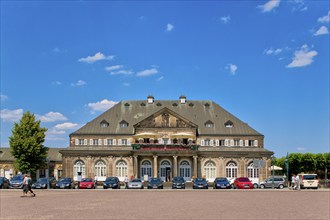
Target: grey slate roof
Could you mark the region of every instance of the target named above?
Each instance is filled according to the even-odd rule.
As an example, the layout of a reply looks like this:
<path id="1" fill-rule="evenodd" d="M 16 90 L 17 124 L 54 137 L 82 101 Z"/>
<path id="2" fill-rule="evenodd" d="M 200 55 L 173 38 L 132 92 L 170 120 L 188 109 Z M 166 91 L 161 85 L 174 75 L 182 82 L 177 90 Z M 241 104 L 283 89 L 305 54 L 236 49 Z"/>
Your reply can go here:
<path id="1" fill-rule="evenodd" d="M 50 156 L 50 161 L 54 161 L 61 162 L 62 160 L 62 155 L 58 152 L 61 150 L 66 149 L 64 148 L 49 148 L 48 153 L 49 158 Z M 10 152 L 10 148 L 0 148 L 0 160 L 3 161 L 14 161 L 15 158 L 14 158 Z"/>
<path id="2" fill-rule="evenodd" d="M 195 101 L 191 101 L 187 100 L 185 104 L 181 104 L 179 100 L 155 100 L 154 103 L 150 104 L 145 100 L 123 100 L 76 131 L 70 135 L 87 135 L 85 134 L 106 135 L 113 135 L 117 134 L 126 135 L 132 135 L 135 133 L 134 129 L 134 125 L 165 108 L 169 109 L 182 117 L 198 126 L 198 135 L 262 135 L 247 124 L 243 122 L 227 111 L 214 102 L 209 100 Z M 208 121 L 214 122 L 214 126 L 210 128 L 206 127 L 204 123 Z M 124 120 L 129 123 L 128 127 L 120 127 L 120 122 Z M 101 127 L 100 125 L 102 121 L 106 121 L 109 123 L 109 127 Z M 225 123 L 229 121 L 233 122 L 233 127 L 229 128 L 225 127 Z"/>

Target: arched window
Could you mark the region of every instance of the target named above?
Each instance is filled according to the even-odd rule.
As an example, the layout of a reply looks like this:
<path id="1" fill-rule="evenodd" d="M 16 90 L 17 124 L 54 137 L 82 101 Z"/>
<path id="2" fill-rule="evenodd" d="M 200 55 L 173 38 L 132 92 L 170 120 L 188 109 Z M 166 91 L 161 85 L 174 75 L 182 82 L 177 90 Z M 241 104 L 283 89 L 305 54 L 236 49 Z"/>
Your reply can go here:
<path id="1" fill-rule="evenodd" d="M 105 163 L 101 160 L 100 160 L 96 162 L 95 167 L 95 174 L 98 179 L 106 176 L 106 167 Z"/>
<path id="2" fill-rule="evenodd" d="M 73 170 L 74 180 L 77 180 L 78 172 L 81 172 L 81 177 L 84 178 L 85 178 L 85 163 L 81 160 L 77 160 L 74 164 Z"/>
<path id="3" fill-rule="evenodd" d="M 253 162 L 252 162 L 248 165 L 247 169 L 248 173 L 248 178 L 259 178 L 259 168 L 255 168 Z"/>
<path id="4" fill-rule="evenodd" d="M 144 160 L 141 165 L 141 179 L 144 178 L 144 175 L 148 175 L 148 179 L 150 177 L 152 177 L 152 166 L 150 161 L 148 160 Z"/>
<path id="5" fill-rule="evenodd" d="M 183 161 L 181 161 L 179 167 L 179 175 L 185 179 L 187 181 L 191 179 L 191 167 L 189 162 L 185 160 Z"/>
<path id="6" fill-rule="evenodd" d="M 116 170 L 117 176 L 118 178 L 127 176 L 127 163 L 125 161 L 121 160 L 116 164 Z"/>
<path id="7" fill-rule="evenodd" d="M 207 179 L 215 178 L 216 176 L 216 167 L 214 162 L 210 161 L 209 161 L 205 163 L 204 170 L 204 174 Z"/>
<path id="8" fill-rule="evenodd" d="M 231 161 L 232 162 L 227 163 L 226 168 L 226 177 L 229 178 L 236 178 L 237 176 L 238 167 L 237 167 L 236 163 Z"/>

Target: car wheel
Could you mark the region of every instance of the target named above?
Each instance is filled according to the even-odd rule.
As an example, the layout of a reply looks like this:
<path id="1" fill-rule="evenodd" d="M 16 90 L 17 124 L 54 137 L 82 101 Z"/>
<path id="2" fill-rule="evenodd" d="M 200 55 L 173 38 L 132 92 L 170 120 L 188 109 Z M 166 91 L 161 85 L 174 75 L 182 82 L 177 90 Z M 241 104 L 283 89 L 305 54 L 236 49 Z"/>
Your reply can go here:
<path id="1" fill-rule="evenodd" d="M 260 184 L 260 188 L 263 189 L 266 187 L 262 184 L 261 186 Z"/>
<path id="2" fill-rule="evenodd" d="M 281 189 L 285 188 L 284 187 L 281 183 L 278 188 Z"/>
<path id="3" fill-rule="evenodd" d="M 254 189 L 258 188 L 258 184 L 254 183 L 256 184 L 253 184 L 253 188 L 256 188 Z"/>

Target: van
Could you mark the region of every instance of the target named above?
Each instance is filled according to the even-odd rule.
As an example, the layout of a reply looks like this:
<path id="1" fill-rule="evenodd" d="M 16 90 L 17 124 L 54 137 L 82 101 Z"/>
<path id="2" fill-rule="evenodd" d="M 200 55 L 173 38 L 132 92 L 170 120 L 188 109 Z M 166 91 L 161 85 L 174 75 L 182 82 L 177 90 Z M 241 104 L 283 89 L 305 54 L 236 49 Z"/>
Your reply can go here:
<path id="1" fill-rule="evenodd" d="M 319 180 L 318 179 L 317 174 L 299 174 L 300 186 L 301 189 L 308 188 L 318 189 L 319 184 Z"/>

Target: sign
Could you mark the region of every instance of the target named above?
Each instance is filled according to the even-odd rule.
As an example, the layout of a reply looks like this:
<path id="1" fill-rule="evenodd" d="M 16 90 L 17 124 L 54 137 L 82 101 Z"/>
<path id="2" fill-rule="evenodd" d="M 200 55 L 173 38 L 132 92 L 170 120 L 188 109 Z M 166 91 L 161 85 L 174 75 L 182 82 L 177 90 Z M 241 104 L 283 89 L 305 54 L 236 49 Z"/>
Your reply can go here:
<path id="1" fill-rule="evenodd" d="M 264 160 L 253 160 L 253 167 L 256 168 L 263 168 L 265 165 Z"/>

